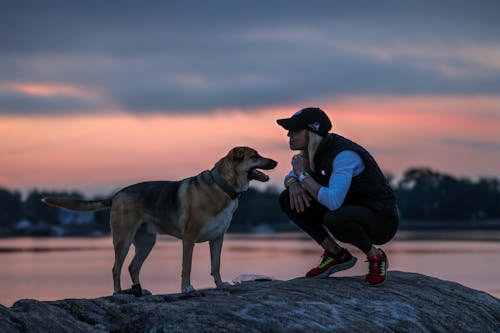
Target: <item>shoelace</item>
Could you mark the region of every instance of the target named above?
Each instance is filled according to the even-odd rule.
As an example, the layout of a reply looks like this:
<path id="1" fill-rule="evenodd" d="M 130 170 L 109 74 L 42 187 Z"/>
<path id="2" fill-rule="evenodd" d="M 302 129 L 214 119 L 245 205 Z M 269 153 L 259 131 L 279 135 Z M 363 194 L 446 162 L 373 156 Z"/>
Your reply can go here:
<path id="1" fill-rule="evenodd" d="M 321 267 L 326 264 L 332 261 L 336 261 L 335 260 L 334 258 L 330 256 L 325 252 L 322 256 L 321 258 L 320 265 L 319 263 L 318 267 Z"/>
<path id="2" fill-rule="evenodd" d="M 369 264 L 369 273 L 379 274 L 383 274 L 383 269 L 384 259 L 381 255 L 381 259 L 370 260 L 370 259 L 368 260 Z"/>
<path id="3" fill-rule="evenodd" d="M 329 260 L 331 258 L 325 251 L 325 253 L 323 253 L 322 257 L 321 255 L 320 265 Z"/>

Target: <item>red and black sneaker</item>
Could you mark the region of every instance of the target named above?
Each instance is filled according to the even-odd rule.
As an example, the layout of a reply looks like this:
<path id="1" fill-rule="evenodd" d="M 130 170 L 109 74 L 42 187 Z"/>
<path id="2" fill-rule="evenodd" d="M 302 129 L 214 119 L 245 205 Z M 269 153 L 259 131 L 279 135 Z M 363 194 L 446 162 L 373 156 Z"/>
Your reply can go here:
<path id="1" fill-rule="evenodd" d="M 387 273 L 389 265 L 388 259 L 385 253 L 380 249 L 381 253 L 371 257 L 367 257 L 369 264 L 369 273 L 365 277 L 365 283 L 368 285 L 374 286 L 382 284 L 387 278 Z"/>
<path id="2" fill-rule="evenodd" d="M 309 272 L 306 273 L 306 277 L 321 278 L 325 278 L 336 272 L 348 269 L 354 266 L 358 258 L 352 256 L 346 249 L 342 249 L 338 254 L 334 255 L 329 253 L 330 252 L 325 251 L 322 257 L 321 263 L 316 267 L 312 268 Z"/>

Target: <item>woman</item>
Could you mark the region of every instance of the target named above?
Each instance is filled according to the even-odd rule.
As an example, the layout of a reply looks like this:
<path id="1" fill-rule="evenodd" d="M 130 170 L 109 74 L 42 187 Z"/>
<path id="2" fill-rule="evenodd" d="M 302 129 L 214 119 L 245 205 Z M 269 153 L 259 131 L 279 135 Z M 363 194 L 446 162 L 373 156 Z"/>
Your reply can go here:
<path id="1" fill-rule="evenodd" d="M 369 272 L 365 278 L 365 284 L 378 285 L 387 279 L 388 260 L 386 254 L 380 249 L 373 246 L 384 244 L 393 238 L 397 230 L 399 221 L 395 197 L 382 172 L 373 157 L 360 145 L 337 134 L 328 133 L 332 127 L 331 121 L 320 108 L 309 107 L 299 111 L 290 118 L 276 120 L 277 123 L 288 131 L 290 149 L 301 151 L 292 160 L 292 169 L 284 181 L 285 188 L 280 197 L 280 206 L 289 218 L 321 245 L 324 251 L 320 265 L 307 272 L 306 277 L 327 277 L 336 272 L 350 268 L 355 264 L 357 259 L 338 244 L 334 239 L 354 245 L 366 254 L 369 264 Z"/>

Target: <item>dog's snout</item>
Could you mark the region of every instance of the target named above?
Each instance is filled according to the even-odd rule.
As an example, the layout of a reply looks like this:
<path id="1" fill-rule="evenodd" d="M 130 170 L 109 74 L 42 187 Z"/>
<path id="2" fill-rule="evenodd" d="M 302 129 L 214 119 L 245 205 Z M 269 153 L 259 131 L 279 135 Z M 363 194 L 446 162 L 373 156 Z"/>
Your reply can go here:
<path id="1" fill-rule="evenodd" d="M 267 162 L 265 168 L 268 169 L 273 169 L 277 166 L 278 162 L 274 160 L 270 159 L 267 159 Z"/>

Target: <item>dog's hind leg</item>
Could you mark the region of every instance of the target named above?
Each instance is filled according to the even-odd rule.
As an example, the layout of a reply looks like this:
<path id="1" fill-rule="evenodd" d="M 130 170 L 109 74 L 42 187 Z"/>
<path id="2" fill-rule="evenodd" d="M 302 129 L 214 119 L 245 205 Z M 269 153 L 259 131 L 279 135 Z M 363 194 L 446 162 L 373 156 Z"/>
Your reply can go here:
<path id="1" fill-rule="evenodd" d="M 114 292 L 118 294 L 121 290 L 121 284 L 120 280 L 122 267 L 137 230 L 140 225 L 140 216 L 134 209 L 130 209 L 127 205 L 120 201 L 121 204 L 113 207 L 110 214 L 110 223 L 112 235 L 115 254 L 115 262 L 112 271 L 114 286 Z"/>
<path id="2" fill-rule="evenodd" d="M 129 266 L 129 271 L 133 284 L 132 291 L 135 296 L 142 296 L 143 292 L 141 287 L 139 278 L 140 270 L 145 260 L 151 251 L 155 244 L 156 240 L 156 234 L 147 232 L 147 225 L 143 224 L 138 230 L 135 235 L 133 243 L 135 248 L 135 255 L 132 261 Z"/>
<path id="3" fill-rule="evenodd" d="M 132 238 L 128 239 L 120 239 L 116 241 L 114 239 L 115 258 L 114 265 L 112 270 L 114 286 L 114 292 L 117 293 L 121 291 L 121 282 L 120 280 L 123 263 L 128 253 L 130 245 L 132 242 Z"/>
<path id="4" fill-rule="evenodd" d="M 213 240 L 209 241 L 210 248 L 211 268 L 211 274 L 217 287 L 222 287 L 229 284 L 222 281 L 220 274 L 220 259 L 222 247 L 223 239 L 224 235 L 223 235 Z"/>

